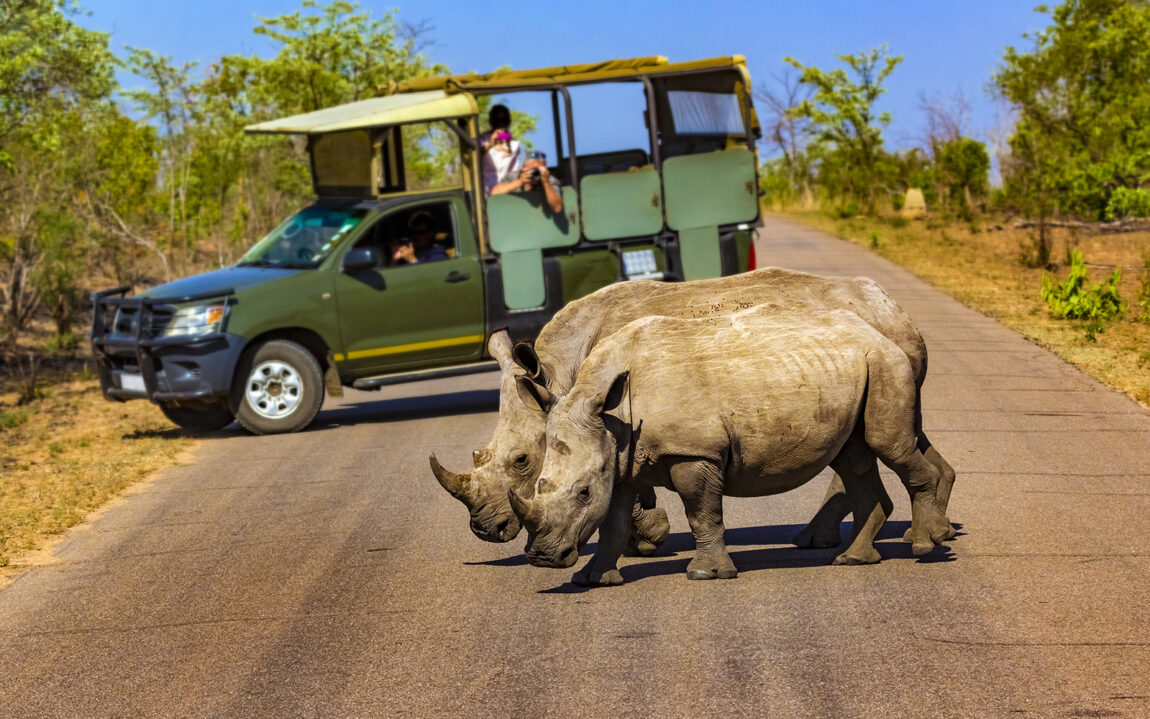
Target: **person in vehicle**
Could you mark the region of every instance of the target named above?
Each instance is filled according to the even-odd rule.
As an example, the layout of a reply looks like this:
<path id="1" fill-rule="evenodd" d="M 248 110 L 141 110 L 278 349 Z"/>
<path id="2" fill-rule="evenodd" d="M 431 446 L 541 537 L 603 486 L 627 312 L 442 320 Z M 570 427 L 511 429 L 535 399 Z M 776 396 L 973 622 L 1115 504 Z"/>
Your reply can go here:
<path id="1" fill-rule="evenodd" d="M 524 164 L 518 178 L 497 185 L 490 190 L 492 195 L 516 192 L 528 192 L 538 187 L 542 188 L 545 196 L 546 204 L 554 214 L 562 213 L 564 205 L 561 193 L 561 187 L 559 181 L 548 171 L 545 152 L 537 151 L 532 151 Z"/>
<path id="2" fill-rule="evenodd" d="M 479 136 L 479 142 L 483 152 L 481 161 L 485 191 L 490 194 L 494 187 L 517 177 L 523 165 L 524 160 L 520 143 L 512 137 L 510 132 L 511 114 L 506 106 L 499 104 L 492 106 L 488 117 L 491 130 Z"/>
<path id="3" fill-rule="evenodd" d="M 445 260 L 449 258 L 443 247 L 434 243 L 436 233 L 434 221 L 430 213 L 422 210 L 413 214 L 408 222 L 408 238 L 392 238 L 390 248 L 392 265 L 412 264 Z"/>

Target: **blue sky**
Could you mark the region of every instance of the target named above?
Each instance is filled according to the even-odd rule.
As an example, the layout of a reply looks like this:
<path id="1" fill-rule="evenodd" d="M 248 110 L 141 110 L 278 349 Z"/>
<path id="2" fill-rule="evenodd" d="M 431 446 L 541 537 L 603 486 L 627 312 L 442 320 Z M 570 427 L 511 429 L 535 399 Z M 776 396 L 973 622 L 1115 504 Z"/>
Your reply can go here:
<path id="1" fill-rule="evenodd" d="M 972 131 L 981 138 L 996 125 L 1000 110 L 984 90 L 1005 46 L 1028 47 L 1021 34 L 1047 25 L 1047 16 L 1033 12 L 1034 0 L 971 0 L 967 2 L 813 0 L 806 2 L 665 1 L 659 3 L 625 0 L 566 3 L 473 3 L 436 0 L 397 2 L 363 2 L 363 6 L 377 15 L 394 6 L 401 21 L 428 23 L 431 44 L 426 53 L 456 72 L 492 70 L 502 65 L 523 68 L 662 54 L 674 62 L 737 53 L 745 56 L 755 85 L 771 82 L 771 74 L 782 72 L 786 55 L 827 70 L 839 65 L 835 55 L 862 51 L 887 43 L 892 53 L 907 58 L 891 76 L 879 109 L 890 111 L 895 119 L 887 134 L 888 148 L 914 146 L 924 125 L 917 94 L 964 92 L 973 103 Z M 198 60 L 205 65 L 224 54 L 271 54 L 272 45 L 252 32 L 258 17 L 289 13 L 299 6 L 290 0 L 209 0 L 144 3 L 137 0 L 80 0 L 90 16 L 80 21 L 88 27 L 110 33 L 113 47 L 120 54 L 124 45 L 146 47 L 180 61 Z M 620 148 L 613 134 L 634 133 L 634 123 L 610 124 L 631 114 L 624 99 L 599 99 L 613 111 L 594 113 L 575 98 L 576 124 L 580 153 Z M 517 99 L 516 107 L 537 112 L 530 101 Z"/>

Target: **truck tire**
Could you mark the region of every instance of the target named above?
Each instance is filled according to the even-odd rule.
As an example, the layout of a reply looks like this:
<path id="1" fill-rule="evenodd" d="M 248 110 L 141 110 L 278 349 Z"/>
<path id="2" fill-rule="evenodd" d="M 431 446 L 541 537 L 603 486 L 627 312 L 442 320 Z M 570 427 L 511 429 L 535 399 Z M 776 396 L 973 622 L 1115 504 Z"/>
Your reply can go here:
<path id="1" fill-rule="evenodd" d="M 287 340 L 270 340 L 259 345 L 241 366 L 241 374 L 237 375 L 236 400 L 236 419 L 244 428 L 257 435 L 296 432 L 308 426 L 318 412 L 324 400 L 325 390 L 321 368 L 315 357 L 301 345 Z"/>
<path id="2" fill-rule="evenodd" d="M 158 406 L 166 417 L 181 428 L 201 432 L 208 432 L 221 429 L 231 423 L 234 418 L 232 413 L 225 404 L 186 404 L 182 405 L 163 403 Z"/>

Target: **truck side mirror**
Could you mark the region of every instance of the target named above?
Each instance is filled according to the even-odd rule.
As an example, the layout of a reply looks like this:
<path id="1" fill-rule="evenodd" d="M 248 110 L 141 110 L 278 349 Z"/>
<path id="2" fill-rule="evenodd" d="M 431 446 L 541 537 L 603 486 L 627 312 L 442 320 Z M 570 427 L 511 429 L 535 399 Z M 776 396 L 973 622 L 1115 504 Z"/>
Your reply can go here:
<path id="1" fill-rule="evenodd" d="M 373 247 L 352 248 L 343 258 L 342 265 L 342 271 L 346 273 L 350 273 L 364 270 L 373 269 L 381 265 L 379 252 Z"/>

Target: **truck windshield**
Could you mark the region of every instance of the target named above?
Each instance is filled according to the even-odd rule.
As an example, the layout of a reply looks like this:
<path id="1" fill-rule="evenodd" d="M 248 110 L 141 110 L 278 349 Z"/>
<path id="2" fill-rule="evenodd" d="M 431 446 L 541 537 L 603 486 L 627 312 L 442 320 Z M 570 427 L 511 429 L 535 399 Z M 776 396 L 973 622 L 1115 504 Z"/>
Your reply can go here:
<path id="1" fill-rule="evenodd" d="M 268 266 L 305 269 L 316 268 L 342 237 L 359 223 L 367 213 L 366 209 L 312 206 L 288 219 L 259 242 L 240 259 L 239 266 Z"/>

